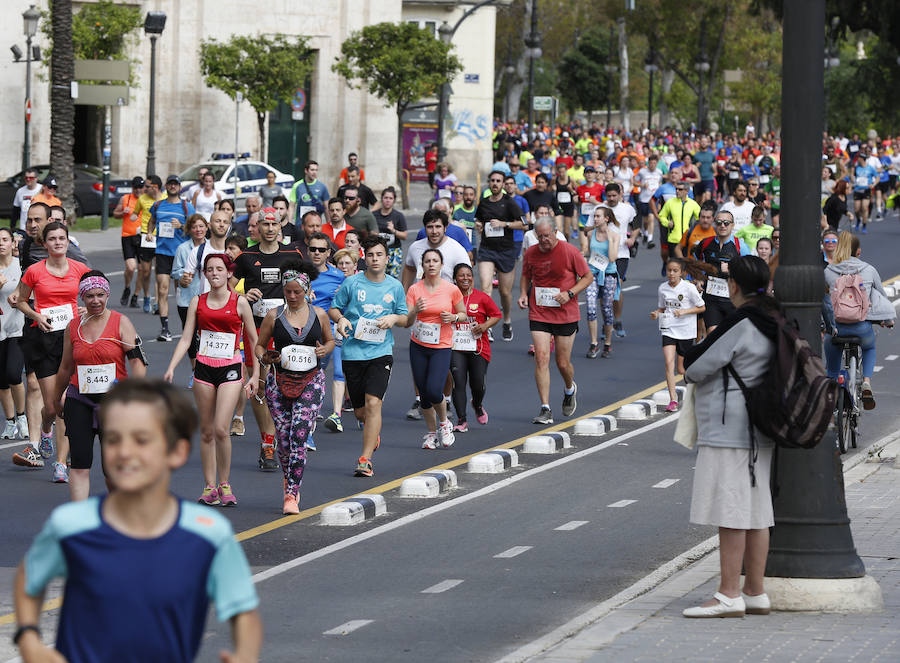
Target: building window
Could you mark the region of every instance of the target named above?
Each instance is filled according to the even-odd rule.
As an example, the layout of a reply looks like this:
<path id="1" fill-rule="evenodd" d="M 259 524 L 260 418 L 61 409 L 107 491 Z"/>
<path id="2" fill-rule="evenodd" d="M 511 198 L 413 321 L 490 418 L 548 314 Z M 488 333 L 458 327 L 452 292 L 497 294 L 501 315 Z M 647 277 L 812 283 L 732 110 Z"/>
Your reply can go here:
<path id="1" fill-rule="evenodd" d="M 427 29 L 437 38 L 437 23 L 435 20 L 427 19 L 422 19 L 420 20 L 408 20 L 408 22 L 418 26 L 421 29 Z"/>

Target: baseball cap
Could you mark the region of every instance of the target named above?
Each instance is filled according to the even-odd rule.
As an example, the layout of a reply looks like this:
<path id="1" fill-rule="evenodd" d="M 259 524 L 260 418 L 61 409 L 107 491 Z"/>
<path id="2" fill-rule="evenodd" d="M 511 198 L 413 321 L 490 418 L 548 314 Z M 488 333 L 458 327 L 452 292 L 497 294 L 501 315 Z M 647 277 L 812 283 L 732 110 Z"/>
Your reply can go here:
<path id="1" fill-rule="evenodd" d="M 562 137 L 564 138 L 568 138 L 569 136 L 569 132 L 565 131 L 562 133 Z"/>
<path id="2" fill-rule="evenodd" d="M 131 185 L 133 189 L 139 188 L 143 188 L 145 186 L 145 182 L 143 178 L 139 176 L 135 176 L 131 181 Z"/>
<path id="3" fill-rule="evenodd" d="M 47 176 L 43 182 L 44 187 L 45 186 L 54 188 L 58 188 L 57 179 L 53 176 Z"/>
<path id="4" fill-rule="evenodd" d="M 181 180 L 179 176 L 176 174 L 170 174 L 166 179 L 166 184 L 173 181 L 177 183 L 181 184 Z"/>
<path id="5" fill-rule="evenodd" d="M 275 219 L 277 214 L 276 208 L 271 207 L 267 207 L 262 210 L 263 218 L 270 218 Z"/>
<path id="6" fill-rule="evenodd" d="M 589 165 L 584 168 L 584 173 L 591 172 L 596 172 L 596 171 L 595 167 Z"/>

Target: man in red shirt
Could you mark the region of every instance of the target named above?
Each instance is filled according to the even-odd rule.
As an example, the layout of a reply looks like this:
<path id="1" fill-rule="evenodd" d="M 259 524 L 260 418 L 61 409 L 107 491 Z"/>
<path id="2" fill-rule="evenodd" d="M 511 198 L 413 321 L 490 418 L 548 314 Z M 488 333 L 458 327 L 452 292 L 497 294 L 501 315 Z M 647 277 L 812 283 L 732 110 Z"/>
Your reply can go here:
<path id="1" fill-rule="evenodd" d="M 559 241 L 552 217 L 542 217 L 534 224 L 538 244 L 529 248 L 524 255 L 520 288 L 521 295 L 518 302 L 521 309 L 529 308 L 529 324 L 535 351 L 535 380 L 541 403 L 540 413 L 532 421 L 536 424 L 553 424 L 553 417 L 549 402 L 550 378 L 549 367 L 551 338 L 555 340 L 556 363 L 566 386 L 561 409 L 564 416 L 570 416 L 575 412 L 577 387 L 574 381 L 574 367 L 571 361 L 571 353 L 580 318 L 577 294 L 589 286 L 593 277 L 585 259 L 579 250 L 569 243 Z"/>
<path id="2" fill-rule="evenodd" d="M 438 149 L 436 144 L 431 144 L 425 154 L 426 171 L 428 176 L 429 187 L 433 188 L 434 184 L 434 180 L 438 158 Z"/>
<path id="3" fill-rule="evenodd" d="M 339 249 L 343 249 L 345 244 L 345 237 L 347 230 L 351 227 L 345 222 L 343 201 L 339 198 L 331 198 L 328 203 L 328 212 L 329 222 L 322 225 L 321 231 L 326 234 L 334 245 Z"/>
<path id="4" fill-rule="evenodd" d="M 594 208 L 603 203 L 605 188 L 603 184 L 596 181 L 596 169 L 592 166 L 585 166 L 584 173 L 586 183 L 577 187 L 579 222 L 579 232 L 582 253 L 588 253 L 588 239 L 589 231 L 587 227 L 592 219 Z"/>

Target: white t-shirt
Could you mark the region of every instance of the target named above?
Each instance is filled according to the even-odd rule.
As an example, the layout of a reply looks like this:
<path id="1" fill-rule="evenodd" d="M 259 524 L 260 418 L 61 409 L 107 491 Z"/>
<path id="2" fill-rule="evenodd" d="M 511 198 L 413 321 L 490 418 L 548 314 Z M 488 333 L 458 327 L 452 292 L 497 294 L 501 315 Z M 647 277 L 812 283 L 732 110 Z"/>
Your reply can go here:
<path id="1" fill-rule="evenodd" d="M 41 186 L 37 183 L 34 188 L 30 189 L 26 186 L 20 187 L 15 194 L 13 203 L 13 207 L 20 207 L 19 229 L 24 231 L 27 217 L 27 213 L 31 203 L 32 198 L 40 192 Z"/>
<path id="2" fill-rule="evenodd" d="M 526 232 L 523 239 L 522 250 L 523 255 L 529 248 L 539 243 L 538 242 L 535 229 L 531 229 Z M 557 230 L 556 235 L 560 242 L 564 242 L 568 241 L 564 234 Z"/>
<path id="3" fill-rule="evenodd" d="M 616 167 L 614 170 L 615 181 L 622 187 L 624 193 L 628 193 L 631 191 L 634 174 L 630 167 L 629 168 L 621 167 Z"/>
<path id="4" fill-rule="evenodd" d="M 441 275 L 443 279 L 452 282 L 455 265 L 462 263 L 471 266 L 468 254 L 459 242 L 449 237 L 445 236 L 442 244 L 436 247 L 441 253 L 443 260 Z M 423 272 L 421 262 L 425 250 L 431 248 L 427 237 L 420 240 L 414 241 L 407 250 L 404 264 L 416 269 L 416 279 L 421 280 Z"/>
<path id="5" fill-rule="evenodd" d="M 743 204 L 739 206 L 732 201 L 728 201 L 720 207 L 719 211 L 728 211 L 733 215 L 734 221 L 733 232 L 737 232 L 741 228 L 750 224 L 751 220 L 752 211 L 755 205 L 746 199 Z"/>
<path id="6" fill-rule="evenodd" d="M 193 274 L 195 279 L 201 279 L 203 285 L 200 294 L 209 292 L 210 286 L 205 276 L 202 272 L 202 265 L 197 265 L 197 256 L 200 246 L 203 246 L 202 261 L 209 255 L 222 254 L 226 251 L 214 248 L 208 241 L 196 247 L 192 248 L 185 261 L 184 274 Z"/>
<path id="7" fill-rule="evenodd" d="M 641 188 L 639 195 L 639 201 L 643 203 L 648 203 L 661 184 L 662 178 L 662 173 L 657 168 L 652 171 L 645 167 L 638 172 L 637 179 Z"/>
<path id="8" fill-rule="evenodd" d="M 668 153 L 668 152 L 662 155 L 662 159 L 665 163 L 668 170 L 671 165 L 677 159 L 677 155 L 673 153 Z"/>
<path id="9" fill-rule="evenodd" d="M 877 173 L 881 172 L 883 168 L 883 164 L 877 156 L 871 155 L 866 159 L 866 164 L 874 169 Z"/>
<path id="10" fill-rule="evenodd" d="M 630 258 L 630 253 L 626 241 L 628 237 L 628 231 L 630 224 L 636 215 L 636 210 L 629 203 L 619 202 L 615 207 L 611 207 L 605 203 L 600 206 L 612 209 L 619 224 L 617 230 L 620 236 L 620 241 L 617 255 L 617 259 L 625 258 L 626 259 Z M 592 223 L 586 227 L 588 228 L 593 227 Z"/>
<path id="11" fill-rule="evenodd" d="M 667 313 L 661 313 L 659 317 L 661 334 L 677 340 L 686 340 L 695 339 L 697 335 L 697 314 L 686 315 L 679 317 L 674 317 L 670 312 L 679 309 L 686 309 L 704 306 L 703 298 L 693 284 L 682 279 L 675 287 L 669 285 L 668 281 L 662 283 L 658 289 L 658 307 L 665 309 Z"/>

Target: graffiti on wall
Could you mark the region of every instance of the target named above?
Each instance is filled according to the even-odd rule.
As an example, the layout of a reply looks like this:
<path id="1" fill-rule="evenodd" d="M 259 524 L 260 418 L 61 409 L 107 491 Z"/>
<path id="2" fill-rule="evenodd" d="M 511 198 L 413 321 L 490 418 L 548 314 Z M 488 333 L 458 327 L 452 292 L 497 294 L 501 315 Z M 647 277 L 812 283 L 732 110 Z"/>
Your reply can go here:
<path id="1" fill-rule="evenodd" d="M 452 112 L 452 124 L 450 130 L 450 137 L 458 136 L 465 139 L 471 146 L 480 141 L 489 139 L 491 132 L 491 122 L 490 118 L 484 115 L 477 115 L 470 109 L 461 109 Z"/>

